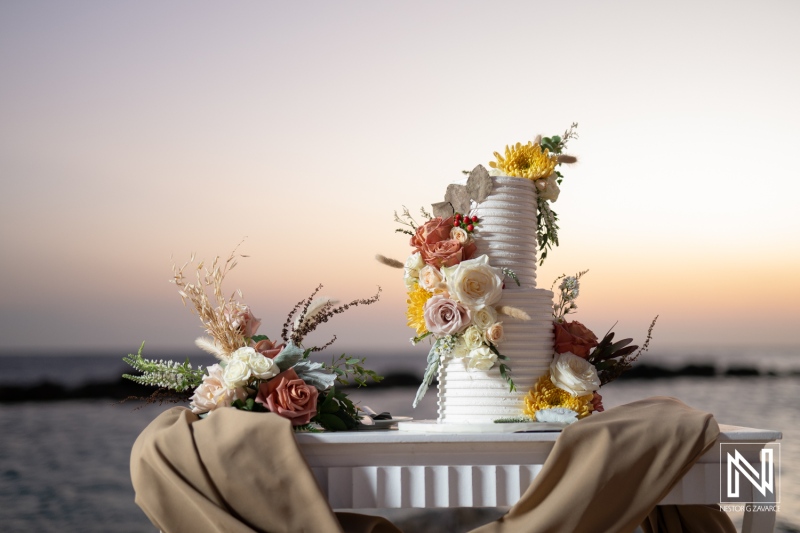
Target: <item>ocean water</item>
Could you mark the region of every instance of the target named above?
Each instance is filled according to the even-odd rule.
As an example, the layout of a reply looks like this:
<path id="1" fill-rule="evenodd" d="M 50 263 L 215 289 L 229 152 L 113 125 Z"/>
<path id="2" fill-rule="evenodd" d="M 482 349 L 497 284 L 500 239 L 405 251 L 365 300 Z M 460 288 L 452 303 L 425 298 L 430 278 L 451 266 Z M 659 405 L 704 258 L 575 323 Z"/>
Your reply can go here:
<path id="1" fill-rule="evenodd" d="M 148 406 L 138 409 L 136 404 L 118 404 L 108 400 L 0 404 L 0 530 L 7 532 L 47 531 L 120 532 L 153 532 L 154 528 L 135 504 L 129 476 L 129 456 L 131 447 L 138 434 L 157 414 L 172 406 Z M 603 388 L 605 408 L 656 395 L 673 396 L 696 408 L 712 412 L 720 423 L 781 430 L 783 434 L 781 479 L 782 499 L 778 531 L 800 531 L 800 376 L 764 377 L 681 378 L 644 381 L 620 381 Z M 435 418 L 435 395 L 429 394 L 418 409 L 412 410 L 413 388 L 377 388 L 352 390 L 352 398 L 379 411 L 389 411 L 396 415 L 408 415 L 419 419 Z M 414 512 L 397 517 L 412 525 Z M 442 522 L 427 515 L 427 521 L 441 527 Z M 121 369 L 115 363 L 110 365 L 115 377 Z M 485 520 L 487 515 L 478 513 L 474 520 Z M 92 379 L 108 378 L 99 372 Z M 420 533 L 426 531 L 414 525 L 414 530 Z"/>

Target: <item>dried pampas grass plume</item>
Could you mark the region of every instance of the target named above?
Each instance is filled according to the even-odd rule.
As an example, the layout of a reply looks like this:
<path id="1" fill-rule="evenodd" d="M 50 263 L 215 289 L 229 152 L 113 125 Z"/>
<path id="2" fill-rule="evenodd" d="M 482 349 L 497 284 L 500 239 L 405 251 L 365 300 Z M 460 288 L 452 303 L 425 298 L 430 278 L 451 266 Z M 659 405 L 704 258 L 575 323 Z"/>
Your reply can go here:
<path id="1" fill-rule="evenodd" d="M 375 259 L 379 262 L 387 266 L 394 268 L 404 268 L 404 263 L 400 261 L 394 259 L 388 258 L 380 254 L 376 254 Z"/>
<path id="2" fill-rule="evenodd" d="M 578 158 L 575 156 L 564 154 L 559 154 L 558 156 L 557 154 L 557 159 L 558 163 L 568 164 L 572 164 L 578 162 Z"/>
<path id="3" fill-rule="evenodd" d="M 526 321 L 531 319 L 529 315 L 524 311 L 518 308 L 510 306 L 497 306 L 495 309 L 499 314 Z"/>
<path id="4" fill-rule="evenodd" d="M 339 303 L 339 301 L 328 297 L 319 297 L 312 300 L 304 314 L 298 316 L 295 320 L 293 328 L 298 330 L 301 326 L 301 325 L 312 319 L 321 312 L 330 308 Z"/>
<path id="5" fill-rule="evenodd" d="M 203 337 L 198 337 L 195 341 L 195 345 L 202 350 L 208 353 L 213 355 L 219 359 L 224 360 L 228 358 L 230 354 L 226 354 L 224 350 L 219 346 L 211 339 Z"/>

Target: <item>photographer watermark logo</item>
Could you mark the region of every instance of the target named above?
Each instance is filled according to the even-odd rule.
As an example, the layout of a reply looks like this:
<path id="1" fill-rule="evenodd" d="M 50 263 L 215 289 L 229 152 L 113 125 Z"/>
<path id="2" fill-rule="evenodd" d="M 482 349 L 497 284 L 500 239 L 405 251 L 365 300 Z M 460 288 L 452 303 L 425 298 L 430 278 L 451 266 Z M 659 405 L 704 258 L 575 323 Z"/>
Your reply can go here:
<path id="1" fill-rule="evenodd" d="M 767 445 L 756 443 L 720 443 L 720 504 L 732 504 L 766 506 L 774 507 L 780 503 L 779 493 L 780 475 L 780 443 L 771 443 Z"/>

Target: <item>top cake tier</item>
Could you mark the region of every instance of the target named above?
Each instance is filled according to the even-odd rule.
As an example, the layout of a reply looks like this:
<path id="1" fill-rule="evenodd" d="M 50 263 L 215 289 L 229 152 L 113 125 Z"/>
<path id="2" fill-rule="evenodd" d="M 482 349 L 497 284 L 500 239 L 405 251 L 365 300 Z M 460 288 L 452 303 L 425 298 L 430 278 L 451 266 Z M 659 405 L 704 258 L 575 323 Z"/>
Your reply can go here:
<path id="1" fill-rule="evenodd" d="M 471 212 L 479 217 L 480 222 L 475 231 L 477 250 L 476 256 L 485 254 L 489 257 L 491 265 L 499 268 L 506 267 L 514 271 L 520 282 L 519 289 L 530 289 L 536 287 L 537 243 L 537 195 L 534 183 L 527 179 L 503 176 L 492 177 L 493 188 L 489 196 Z M 516 283 L 506 283 L 506 290 L 514 290 L 518 288 Z"/>

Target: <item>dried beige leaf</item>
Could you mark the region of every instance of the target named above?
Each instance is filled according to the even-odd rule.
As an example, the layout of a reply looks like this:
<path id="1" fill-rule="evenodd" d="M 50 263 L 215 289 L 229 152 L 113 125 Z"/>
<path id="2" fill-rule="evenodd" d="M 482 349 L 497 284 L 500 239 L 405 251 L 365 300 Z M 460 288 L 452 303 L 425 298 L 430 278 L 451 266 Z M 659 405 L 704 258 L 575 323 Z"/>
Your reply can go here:
<path id="1" fill-rule="evenodd" d="M 449 184 L 445 196 L 445 201 L 450 203 L 455 212 L 464 214 L 468 212 L 470 208 L 470 197 L 466 186 L 457 184 Z"/>
<path id="2" fill-rule="evenodd" d="M 488 196 L 493 188 L 493 184 L 487 170 L 481 165 L 477 165 L 470 173 L 468 178 L 466 187 L 469 198 L 477 203 L 483 202 Z M 464 213 L 467 211 L 461 211 Z"/>
<path id="3" fill-rule="evenodd" d="M 432 212 L 435 217 L 439 217 L 445 219 L 451 217 L 455 212 L 450 202 L 445 201 L 432 204 Z"/>

